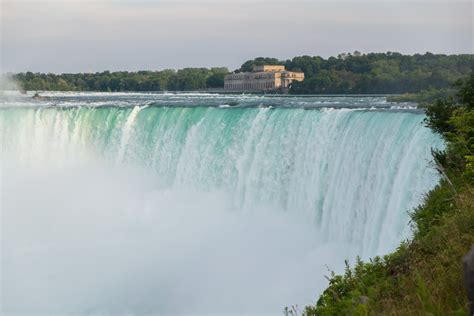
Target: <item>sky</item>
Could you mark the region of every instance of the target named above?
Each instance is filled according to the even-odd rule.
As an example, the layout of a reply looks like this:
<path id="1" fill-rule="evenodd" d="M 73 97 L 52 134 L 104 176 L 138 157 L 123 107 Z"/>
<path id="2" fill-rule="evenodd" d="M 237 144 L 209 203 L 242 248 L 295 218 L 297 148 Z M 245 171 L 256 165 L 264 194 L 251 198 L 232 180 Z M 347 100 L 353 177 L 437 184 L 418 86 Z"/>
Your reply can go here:
<path id="1" fill-rule="evenodd" d="M 448 54 L 473 53 L 473 6 L 471 1 L 443 0 L 344 0 L 327 1 L 317 0 L 209 0 L 205 1 L 193 0 L 170 1 L 150 0 L 1 0 L 1 44 L 1 73 L 27 71 L 60 73 L 129 70 L 157 70 L 171 68 L 225 66 L 232 70 L 238 67 L 246 60 L 261 56 L 285 59 L 303 55 L 328 57 L 357 50 L 363 53 L 394 51 L 409 54 L 429 52 Z"/>

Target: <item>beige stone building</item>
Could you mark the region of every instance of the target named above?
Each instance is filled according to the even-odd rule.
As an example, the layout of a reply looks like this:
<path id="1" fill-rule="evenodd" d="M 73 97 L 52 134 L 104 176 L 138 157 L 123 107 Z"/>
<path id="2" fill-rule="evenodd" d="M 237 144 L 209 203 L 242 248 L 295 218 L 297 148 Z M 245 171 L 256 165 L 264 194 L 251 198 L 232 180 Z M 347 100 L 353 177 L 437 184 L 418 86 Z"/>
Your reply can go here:
<path id="1" fill-rule="evenodd" d="M 287 91 L 292 81 L 304 81 L 304 73 L 300 72 L 296 72 L 286 71 L 284 66 L 280 65 L 263 65 L 261 66 L 255 66 L 252 72 L 238 73 L 229 74 L 225 78 L 224 89 L 230 91 L 269 91 L 276 90 Z"/>

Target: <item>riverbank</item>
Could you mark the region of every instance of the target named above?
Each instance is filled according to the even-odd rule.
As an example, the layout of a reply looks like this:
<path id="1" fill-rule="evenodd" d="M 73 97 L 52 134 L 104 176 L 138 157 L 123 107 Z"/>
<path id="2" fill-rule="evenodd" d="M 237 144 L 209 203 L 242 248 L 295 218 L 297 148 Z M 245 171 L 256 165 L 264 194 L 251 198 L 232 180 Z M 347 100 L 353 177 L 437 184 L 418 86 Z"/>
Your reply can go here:
<path id="1" fill-rule="evenodd" d="M 435 315 L 444 315 L 448 314 L 465 315 L 467 311 L 467 299 L 462 276 L 462 259 L 474 242 L 474 190 L 472 186 L 458 186 L 459 193 L 454 193 L 446 181 L 442 181 L 428 196 L 424 205 L 416 210 L 411 216 L 413 221 L 418 228 L 413 240 L 401 244 L 397 251 L 381 258 L 377 257 L 368 262 L 359 261 L 353 268 L 347 267 L 344 275 L 332 275 L 328 287 L 321 296 L 315 306 L 307 306 L 306 311 L 307 315 L 338 315 L 342 314 L 361 315 L 420 315 L 428 313 Z"/>
<path id="2" fill-rule="evenodd" d="M 407 102 L 413 102 L 417 103 L 422 107 L 429 104 L 434 102 L 438 99 L 454 98 L 456 94 L 456 89 L 452 88 L 446 88 L 444 89 L 433 89 L 423 90 L 417 93 L 408 93 L 397 95 L 387 96 L 387 101 L 390 102 L 402 103 Z"/>
<path id="3" fill-rule="evenodd" d="M 410 214 L 414 232 L 412 240 L 401 243 L 396 251 L 383 257 L 377 257 L 367 262 L 358 261 L 354 267 L 347 266 L 344 275 L 330 275 L 328 287 L 313 306 L 306 306 L 306 315 L 444 315 L 448 314 L 467 315 L 468 304 L 463 277 L 462 259 L 474 242 L 474 141 L 472 137 L 474 130 L 474 74 L 471 77 L 460 85 L 456 100 L 440 100 L 427 107 L 427 125 L 445 138 L 447 145 L 446 151 L 434 153 L 437 168 L 443 176 L 442 180 L 427 196 L 424 203 Z"/>

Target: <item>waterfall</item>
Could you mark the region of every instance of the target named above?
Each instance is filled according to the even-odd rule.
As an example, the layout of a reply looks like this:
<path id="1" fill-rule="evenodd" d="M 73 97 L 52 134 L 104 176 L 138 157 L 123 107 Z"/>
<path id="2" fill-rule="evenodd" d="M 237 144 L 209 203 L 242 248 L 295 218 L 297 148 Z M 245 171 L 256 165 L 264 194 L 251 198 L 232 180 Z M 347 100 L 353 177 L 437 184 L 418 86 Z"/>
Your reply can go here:
<path id="1" fill-rule="evenodd" d="M 13 311 L 30 312 L 34 305 L 46 313 L 161 313 L 168 314 L 221 312 L 226 309 L 237 312 L 278 313 L 284 305 L 310 303 L 324 286 L 325 264 L 337 270 L 342 268 L 343 260 L 384 254 L 394 249 L 402 240 L 410 237 L 409 212 L 421 202 L 425 193 L 436 184 L 438 177 L 430 165 L 430 148 L 443 146 L 441 139 L 423 126 L 423 115 L 417 112 L 359 109 L 245 108 L 136 106 L 132 107 L 10 108 L 0 110 L 0 136 L 2 155 L 4 261 L 3 265 L 5 305 Z M 48 283 L 49 294 L 37 292 L 36 282 Z M 55 295 L 59 295 L 60 304 L 47 303 Z M 26 303 L 21 293 L 31 294 Z M 27 229 L 21 232 L 10 224 Z M 64 256 L 78 259 L 74 263 Z"/>

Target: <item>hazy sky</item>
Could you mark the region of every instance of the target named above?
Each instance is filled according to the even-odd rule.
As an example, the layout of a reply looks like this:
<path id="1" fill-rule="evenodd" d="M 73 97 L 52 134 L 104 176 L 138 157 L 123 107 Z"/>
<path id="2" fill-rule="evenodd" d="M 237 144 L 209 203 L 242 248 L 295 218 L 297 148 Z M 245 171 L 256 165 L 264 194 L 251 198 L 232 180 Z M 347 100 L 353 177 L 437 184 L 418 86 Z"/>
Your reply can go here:
<path id="1" fill-rule="evenodd" d="M 252 0 L 207 1 L 192 0 L 172 1 L 148 0 L 98 0 L 94 1 L 66 0 L 1 0 L 1 48 L 2 72 L 12 71 L 75 72 L 110 70 L 153 70 L 191 66 L 225 66 L 234 69 L 248 59 L 260 56 L 267 56 L 285 59 L 300 55 L 318 55 L 326 57 L 356 50 L 363 52 L 375 52 L 396 51 L 403 53 L 473 53 L 473 7 L 471 1 L 430 1 L 348 0 L 344 1 L 292 0 Z"/>

